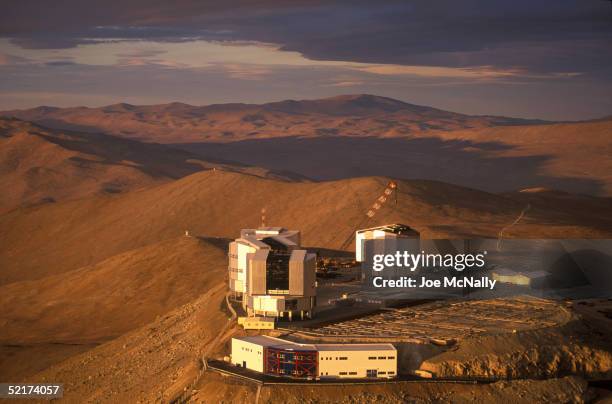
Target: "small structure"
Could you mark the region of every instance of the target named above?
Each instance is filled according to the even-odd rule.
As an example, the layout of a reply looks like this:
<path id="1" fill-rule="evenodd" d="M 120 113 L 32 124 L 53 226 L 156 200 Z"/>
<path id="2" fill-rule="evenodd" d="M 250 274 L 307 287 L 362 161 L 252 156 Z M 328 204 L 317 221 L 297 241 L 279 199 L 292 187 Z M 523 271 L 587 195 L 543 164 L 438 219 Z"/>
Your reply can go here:
<path id="1" fill-rule="evenodd" d="M 543 271 L 521 272 L 514 271 L 506 268 L 501 268 L 493 271 L 492 274 L 492 279 L 496 280 L 500 283 L 504 283 L 535 288 L 544 286 L 545 281 L 550 277 L 550 273 Z"/>
<path id="2" fill-rule="evenodd" d="M 266 375 L 312 379 L 324 379 L 393 378 L 397 376 L 397 350 L 392 344 L 386 343 L 358 344 L 303 344 L 267 336 L 258 335 L 248 337 L 232 338 L 232 348 L 231 361 L 234 365 L 243 367 Z"/>
<path id="3" fill-rule="evenodd" d="M 242 326 L 245 330 L 269 330 L 275 328 L 275 319 L 270 317 L 238 317 L 238 324 Z"/>

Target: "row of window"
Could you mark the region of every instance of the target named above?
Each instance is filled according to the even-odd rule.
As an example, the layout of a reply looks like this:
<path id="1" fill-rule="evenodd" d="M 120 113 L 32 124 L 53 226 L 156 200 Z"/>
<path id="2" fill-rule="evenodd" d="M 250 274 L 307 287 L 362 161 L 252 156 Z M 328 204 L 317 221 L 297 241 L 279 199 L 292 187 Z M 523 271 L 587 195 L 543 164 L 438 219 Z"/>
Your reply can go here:
<path id="1" fill-rule="evenodd" d="M 299 355 L 295 354 L 297 355 L 289 356 L 289 359 L 300 360 L 311 360 L 314 358 L 311 356 L 303 355 Z M 280 359 L 285 359 L 285 354 L 283 353 L 275 353 L 277 354 L 272 354 L 268 357 Z"/>
<path id="2" fill-rule="evenodd" d="M 387 371 L 373 371 L 372 374 L 383 375 L 395 375 L 395 372 L 393 371 L 385 372 Z M 339 375 L 357 375 L 357 372 L 350 372 L 342 371 L 344 372 L 339 372 Z M 326 372 L 325 375 L 328 375 L 328 372 Z"/>
<path id="3" fill-rule="evenodd" d="M 387 356 L 381 356 L 377 357 L 375 356 L 371 356 L 373 357 L 368 357 L 369 360 L 394 360 L 395 358 L 395 356 L 391 356 L 385 357 Z M 348 360 L 348 358 L 346 357 L 320 357 L 320 360 L 334 360 L 332 359 L 339 360 Z"/>

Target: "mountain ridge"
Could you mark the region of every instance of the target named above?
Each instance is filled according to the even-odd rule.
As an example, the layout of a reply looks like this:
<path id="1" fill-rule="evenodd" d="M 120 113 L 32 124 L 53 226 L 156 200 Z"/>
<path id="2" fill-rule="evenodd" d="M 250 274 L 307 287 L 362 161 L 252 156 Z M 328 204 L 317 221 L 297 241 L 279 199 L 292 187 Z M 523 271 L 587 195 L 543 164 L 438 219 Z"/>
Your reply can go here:
<path id="1" fill-rule="evenodd" d="M 88 133 L 51 129 L 32 123 L 12 118 L 0 118 L 0 187 L 11 190 L 0 199 L 0 214 L 14 208 L 69 199 L 75 199 L 94 194 L 114 194 L 144 188 L 180 178 L 198 171 L 220 168 L 282 179 L 303 180 L 300 176 L 267 170 L 214 158 L 205 159 L 195 154 L 165 145 L 139 142 L 135 140 L 97 133 Z"/>
<path id="2" fill-rule="evenodd" d="M 195 106 L 178 102 L 163 104 L 135 106 L 124 102 L 100 107 L 76 107 L 62 108 L 43 106 L 30 109 L 6 111 L 0 112 L 1 116 L 14 117 L 38 123 L 52 128 L 102 132 L 140 140 L 163 143 L 187 143 L 197 141 L 234 141 L 244 139 L 271 138 L 282 136 L 323 136 L 329 134 L 340 134 L 348 136 L 402 136 L 410 134 L 505 125 L 541 124 L 547 121 L 493 116 L 473 116 L 405 102 L 391 98 L 367 94 L 333 96 L 321 99 L 287 100 L 260 104 L 234 103 Z"/>

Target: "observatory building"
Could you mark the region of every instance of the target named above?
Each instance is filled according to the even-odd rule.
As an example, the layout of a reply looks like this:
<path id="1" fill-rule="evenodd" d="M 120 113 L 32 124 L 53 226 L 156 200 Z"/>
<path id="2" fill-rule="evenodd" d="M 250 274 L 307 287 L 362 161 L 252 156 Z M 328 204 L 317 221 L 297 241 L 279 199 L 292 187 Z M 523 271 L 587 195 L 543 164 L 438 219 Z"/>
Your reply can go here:
<path id="1" fill-rule="evenodd" d="M 229 247 L 229 287 L 236 297 L 242 297 L 242 305 L 249 316 L 260 316 L 292 319 L 295 315 L 311 317 L 316 300 L 315 278 L 316 264 L 316 256 L 300 248 L 300 232 L 279 227 L 266 227 L 257 229 L 243 229 L 239 238 L 232 242 Z"/>
<path id="2" fill-rule="evenodd" d="M 356 261 L 361 262 L 365 262 L 370 254 L 392 254 L 399 250 L 406 249 L 412 251 L 418 252 L 420 248 L 420 236 L 419 232 L 403 224 L 390 224 L 366 229 L 357 230 L 355 235 L 356 245 Z M 374 246 L 375 250 L 370 251 L 368 244 Z M 370 241 L 377 241 L 373 243 L 368 243 Z"/>
<path id="3" fill-rule="evenodd" d="M 374 277 L 381 277 L 385 279 L 398 279 L 406 273 L 402 268 L 392 267 L 386 267 L 384 271 L 376 273 L 373 269 L 373 259 L 375 255 L 381 255 L 394 254 L 399 251 L 406 251 L 417 255 L 420 251 L 420 236 L 419 232 L 403 224 L 389 224 L 372 228 L 357 230 L 355 235 L 356 245 L 356 261 L 362 263 L 362 280 L 364 283 L 364 289 L 369 289 L 373 287 L 372 281 Z"/>
<path id="4" fill-rule="evenodd" d="M 373 259 L 375 255 L 382 254 L 394 254 L 398 251 L 407 251 L 417 255 L 420 251 L 420 236 L 419 232 L 403 224 L 395 223 L 366 229 L 358 230 L 355 234 L 355 261 L 361 262 L 362 280 L 364 284 L 363 289 L 369 289 L 373 288 L 372 280 L 375 276 L 387 279 L 398 279 L 406 273 L 401 268 L 387 267 L 383 272 L 374 272 L 373 267 Z"/>

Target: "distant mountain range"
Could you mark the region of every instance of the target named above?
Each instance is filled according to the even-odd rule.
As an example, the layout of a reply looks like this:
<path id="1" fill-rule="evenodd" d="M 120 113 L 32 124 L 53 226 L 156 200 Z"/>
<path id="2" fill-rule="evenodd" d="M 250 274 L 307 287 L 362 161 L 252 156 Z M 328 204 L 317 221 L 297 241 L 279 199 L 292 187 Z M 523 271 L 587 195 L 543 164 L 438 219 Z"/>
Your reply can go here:
<path id="1" fill-rule="evenodd" d="M 348 95 L 315 100 L 285 101 L 262 104 L 225 104 L 195 106 L 179 103 L 145 106 L 118 104 L 97 108 L 76 107 L 72 108 L 39 107 L 27 110 L 5 111 L 0 114 L 33 122 L 47 127 L 81 134 L 98 133 L 145 142 L 161 143 L 186 151 L 192 158 L 209 162 L 222 161 L 244 172 L 240 165 L 263 168 L 263 174 L 298 179 L 328 180 L 366 176 L 387 176 L 396 178 L 436 180 L 492 192 L 508 192 L 525 188 L 542 187 L 577 193 L 603 196 L 612 194 L 612 120 L 608 118 L 582 122 L 553 123 L 544 121 L 488 116 L 471 116 L 372 95 Z"/>
<path id="2" fill-rule="evenodd" d="M 371 95 L 347 95 L 317 100 L 285 101 L 262 104 L 219 104 L 204 106 L 195 106 L 179 103 L 143 106 L 138 106 L 122 103 L 96 108 L 79 107 L 71 108 L 40 107 L 31 109 L 0 112 L 0 114 L 38 123 L 52 128 L 99 132 L 103 132 L 135 139 L 163 143 L 222 142 L 290 136 L 325 136 L 330 135 L 392 137 L 440 131 L 508 125 L 544 123 L 540 121 L 488 116 L 471 116 L 407 103 L 389 98 Z"/>

